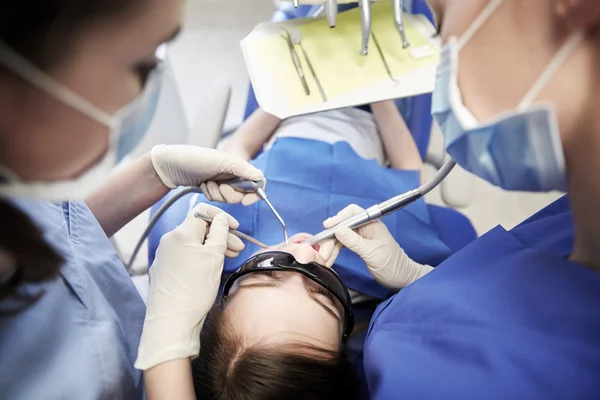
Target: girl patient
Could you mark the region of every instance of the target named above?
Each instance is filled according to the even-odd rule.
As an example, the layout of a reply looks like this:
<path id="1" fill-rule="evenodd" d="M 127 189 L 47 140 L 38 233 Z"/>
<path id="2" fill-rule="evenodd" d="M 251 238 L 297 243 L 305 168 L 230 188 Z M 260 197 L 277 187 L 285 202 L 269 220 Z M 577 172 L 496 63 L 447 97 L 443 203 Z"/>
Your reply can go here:
<path id="1" fill-rule="evenodd" d="M 335 272 L 323 266 L 324 261 L 312 247 L 299 243 L 308 235 L 295 235 L 285 247 L 259 252 L 244 263 L 238 272 L 234 273 L 225 284 L 222 302 L 213 309 L 201 335 L 202 347 L 199 358 L 192 363 L 197 398 L 206 399 L 328 399 L 335 398 L 352 399 L 357 397 L 358 389 L 352 368 L 345 354 L 344 343 L 353 325 L 349 293 Z"/>

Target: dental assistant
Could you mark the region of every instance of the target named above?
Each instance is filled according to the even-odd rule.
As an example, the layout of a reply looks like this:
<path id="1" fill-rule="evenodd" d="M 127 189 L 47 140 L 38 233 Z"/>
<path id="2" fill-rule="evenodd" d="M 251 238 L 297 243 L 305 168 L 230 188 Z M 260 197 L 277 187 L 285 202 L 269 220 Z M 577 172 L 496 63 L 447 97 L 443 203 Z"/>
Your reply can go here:
<path id="1" fill-rule="evenodd" d="M 143 399 L 142 373 L 134 368 L 146 308 L 107 237 L 177 186 L 201 186 L 211 200 L 250 203 L 257 199 L 209 181 L 224 174 L 260 180 L 263 173 L 238 157 L 203 148 L 162 145 L 108 177 L 113 166 L 140 142 L 155 112 L 163 72 L 161 47 L 180 31 L 183 1 L 124 0 L 40 1 L 7 0 L 0 3 L 0 355 L 0 386 L 3 398 L 18 399 Z M 228 219 L 217 216 L 218 210 L 202 209 L 216 219 L 205 243 L 207 228 L 203 222 L 193 222 L 197 231 L 205 229 L 191 240 L 203 249 L 197 260 L 210 271 L 220 269 L 225 255 L 236 255 L 244 244 L 228 236 Z M 151 298 L 153 307 L 166 315 L 161 326 L 151 326 L 144 335 L 163 338 L 170 346 L 149 339 L 139 351 L 154 361 L 172 356 L 178 333 L 161 330 L 164 326 L 180 328 L 179 308 L 170 321 L 172 301 L 156 295 Z M 182 260 L 164 256 L 158 268 L 166 277 L 153 280 L 152 289 L 164 293 Z M 184 234 L 175 236 L 160 246 L 162 254 L 181 254 L 190 238 Z M 177 356 L 198 354 L 199 341 L 177 351 Z M 202 291 L 202 275 L 195 289 Z"/>
<path id="2" fill-rule="evenodd" d="M 410 261 L 382 223 L 371 224 L 354 232 L 342 227 L 335 234 L 340 243 L 362 256 L 379 283 L 401 291 L 379 306 L 372 319 L 364 347 L 364 372 L 372 399 L 592 399 L 600 395 L 600 211 L 600 183 L 597 172 L 600 167 L 600 6 L 597 1 L 505 0 L 481 0 L 459 1 L 431 0 L 444 43 L 433 96 L 432 114 L 444 135 L 448 153 L 467 170 L 506 190 L 538 191 L 567 190 L 567 197 L 509 231 L 499 225 L 433 269 Z M 328 228 L 362 210 L 351 206 L 323 224 Z M 321 251 L 331 264 L 338 250 L 334 243 L 323 244 Z"/>

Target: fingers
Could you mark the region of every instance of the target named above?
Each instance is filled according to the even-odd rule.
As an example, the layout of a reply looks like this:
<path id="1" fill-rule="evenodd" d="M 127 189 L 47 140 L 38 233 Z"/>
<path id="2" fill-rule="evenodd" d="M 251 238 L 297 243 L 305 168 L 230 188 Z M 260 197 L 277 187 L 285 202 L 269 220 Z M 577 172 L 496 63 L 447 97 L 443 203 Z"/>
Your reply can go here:
<path id="1" fill-rule="evenodd" d="M 223 163 L 221 167 L 221 173 L 226 173 L 231 174 L 237 176 L 241 178 L 253 180 L 260 180 L 264 179 L 264 175 L 262 171 L 258 169 L 253 166 L 248 162 L 241 157 L 229 154 L 227 154 L 227 159 Z"/>
<path id="2" fill-rule="evenodd" d="M 320 245 L 319 253 L 325 261 L 325 266 L 330 267 L 334 264 L 343 246 L 339 241 L 335 240 L 329 240 Z"/>
<path id="3" fill-rule="evenodd" d="M 217 202 L 232 204 L 242 203 L 245 206 L 253 204 L 261 199 L 254 193 L 243 193 L 237 191 L 230 186 L 225 184 L 218 184 L 212 181 L 209 181 L 201 184 L 200 188 L 207 199 L 207 200 Z"/>
<path id="4" fill-rule="evenodd" d="M 213 248 L 217 253 L 221 254 L 225 254 L 228 247 L 229 226 L 227 217 L 225 213 L 220 213 L 215 216 L 211 224 L 209 232 L 206 239 L 205 246 Z"/>
<path id="5" fill-rule="evenodd" d="M 335 235 L 339 242 L 346 247 L 360 256 L 364 258 L 362 252 L 362 244 L 364 240 L 360 235 L 350 229 L 346 227 L 340 227 L 335 231 Z"/>
<path id="6" fill-rule="evenodd" d="M 204 223 L 205 228 L 202 237 L 202 242 L 198 242 L 203 244 L 205 232 L 212 232 L 213 230 L 214 219 L 218 217 L 224 219 L 227 223 L 226 247 L 223 251 L 226 256 L 232 258 L 237 257 L 239 254 L 245 247 L 244 243 L 237 237 L 229 232 L 229 229 L 237 229 L 239 226 L 239 222 L 234 218 L 217 207 L 209 204 L 199 203 L 188 214 L 186 220 L 190 220 L 196 223 L 199 221 L 205 222 L 200 218 L 194 216 L 197 212 L 213 219 L 210 228 L 206 228 L 206 224 Z"/>
<path id="7" fill-rule="evenodd" d="M 229 228 L 233 229 L 237 229 L 239 226 L 239 222 L 233 217 L 219 208 L 209 204 L 203 203 L 199 203 L 188 212 L 187 219 L 199 220 L 200 218 L 195 217 L 195 213 L 200 213 L 214 219 L 218 214 L 224 214 L 227 218 Z"/>
<path id="8" fill-rule="evenodd" d="M 327 219 L 323 223 L 324 228 L 330 228 L 334 226 L 347 219 L 357 215 L 364 211 L 363 208 L 355 204 L 351 204 L 342 210 L 336 215 L 332 217 Z"/>

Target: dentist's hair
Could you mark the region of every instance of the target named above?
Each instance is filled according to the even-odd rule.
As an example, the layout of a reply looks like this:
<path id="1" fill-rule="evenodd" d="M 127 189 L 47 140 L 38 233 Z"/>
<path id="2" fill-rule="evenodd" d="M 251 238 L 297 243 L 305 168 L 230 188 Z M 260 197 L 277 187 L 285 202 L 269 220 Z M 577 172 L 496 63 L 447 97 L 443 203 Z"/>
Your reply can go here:
<path id="1" fill-rule="evenodd" d="M 0 5 L 0 39 L 15 51 L 44 70 L 51 68 L 67 56 L 72 47 L 80 38 L 82 32 L 96 23 L 113 18 L 136 9 L 141 0 L 1 0 Z M 4 71 L 0 65 L 0 72 Z"/>
<path id="2" fill-rule="evenodd" d="M 326 350 L 314 346 L 298 343 L 271 345 L 263 344 L 244 345 L 244 340 L 232 327 L 222 304 L 212 310 L 201 336 L 201 349 L 199 357 L 192 362 L 192 370 L 197 399 L 210 400 L 304 400 L 357 399 L 359 394 L 359 385 L 352 366 L 342 349 L 338 352 Z"/>

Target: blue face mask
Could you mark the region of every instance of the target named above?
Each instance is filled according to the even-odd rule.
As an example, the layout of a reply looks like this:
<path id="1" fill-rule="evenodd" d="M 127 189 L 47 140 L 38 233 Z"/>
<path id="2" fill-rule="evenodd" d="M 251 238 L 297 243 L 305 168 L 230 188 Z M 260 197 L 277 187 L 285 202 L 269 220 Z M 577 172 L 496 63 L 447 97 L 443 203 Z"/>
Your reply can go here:
<path id="1" fill-rule="evenodd" d="M 489 182 L 506 190 L 538 191 L 567 190 L 565 162 L 556 115 L 551 104 L 531 105 L 542 89 L 569 56 L 584 36 L 581 32 L 573 35 L 544 70 L 517 108 L 504 112 L 491 120 L 484 123 L 478 121 L 463 103 L 458 83 L 458 56 L 460 51 L 502 2 L 502 0 L 492 0 L 458 41 L 454 36 L 450 38 L 443 48 L 437 72 L 432 107 L 432 113 L 444 136 L 448 154 L 462 167 Z"/>

